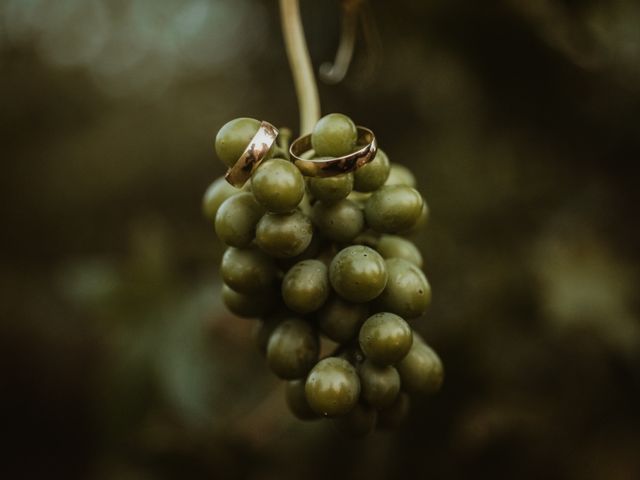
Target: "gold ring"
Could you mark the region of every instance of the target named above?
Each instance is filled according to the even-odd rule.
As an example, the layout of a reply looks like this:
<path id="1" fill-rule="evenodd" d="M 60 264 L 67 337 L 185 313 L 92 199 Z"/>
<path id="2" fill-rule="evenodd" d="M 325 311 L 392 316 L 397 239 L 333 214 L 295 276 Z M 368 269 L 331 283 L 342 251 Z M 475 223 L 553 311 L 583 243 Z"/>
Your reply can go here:
<path id="1" fill-rule="evenodd" d="M 262 121 L 258 130 L 242 154 L 234 165 L 228 169 L 225 175 L 225 179 L 232 185 L 239 188 L 243 186 L 264 159 L 278 136 L 278 130 L 272 125 L 266 121 Z"/>
<path id="2" fill-rule="evenodd" d="M 354 171 L 373 160 L 377 152 L 377 142 L 375 136 L 372 131 L 364 127 L 358 126 L 357 128 L 358 136 L 356 146 L 362 147 L 350 154 L 334 158 L 304 159 L 302 156 L 312 150 L 311 139 L 311 134 L 306 135 L 295 140 L 291 145 L 289 151 L 294 163 L 305 176 L 316 177 L 329 177 Z"/>

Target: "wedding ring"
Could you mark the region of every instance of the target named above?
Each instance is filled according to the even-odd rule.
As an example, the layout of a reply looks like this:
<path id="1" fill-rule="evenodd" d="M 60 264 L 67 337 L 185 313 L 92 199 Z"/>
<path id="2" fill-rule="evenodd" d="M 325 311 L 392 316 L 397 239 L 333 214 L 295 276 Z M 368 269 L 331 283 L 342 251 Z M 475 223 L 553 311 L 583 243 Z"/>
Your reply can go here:
<path id="1" fill-rule="evenodd" d="M 278 130 L 271 124 L 265 121 L 262 121 L 258 130 L 236 163 L 228 169 L 225 175 L 225 179 L 232 185 L 239 188 L 243 186 L 264 159 L 278 136 Z"/>
<path id="2" fill-rule="evenodd" d="M 377 151 L 377 142 L 375 136 L 372 131 L 364 127 L 358 126 L 357 128 L 358 136 L 356 144 L 360 148 L 352 153 L 339 157 L 335 157 L 312 159 L 306 159 L 302 157 L 312 150 L 311 139 L 311 134 L 303 136 L 295 140 L 291 145 L 289 151 L 292 159 L 294 163 L 305 176 L 316 177 L 330 177 L 354 171 L 373 160 Z"/>

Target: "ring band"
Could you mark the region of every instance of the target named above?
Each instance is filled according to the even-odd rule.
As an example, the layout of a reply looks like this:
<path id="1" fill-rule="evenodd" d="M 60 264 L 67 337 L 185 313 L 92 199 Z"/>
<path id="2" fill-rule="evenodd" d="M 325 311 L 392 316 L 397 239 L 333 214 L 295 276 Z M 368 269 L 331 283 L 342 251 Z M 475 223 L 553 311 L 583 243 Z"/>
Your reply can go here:
<path id="1" fill-rule="evenodd" d="M 262 121 L 258 130 L 242 154 L 234 165 L 228 169 L 225 175 L 225 179 L 232 185 L 239 188 L 243 186 L 264 159 L 278 136 L 278 130 L 271 124 L 265 121 Z"/>
<path id="2" fill-rule="evenodd" d="M 357 129 L 358 134 L 357 145 L 361 147 L 356 151 L 344 156 L 334 158 L 308 159 L 301 158 L 301 156 L 312 149 L 311 138 L 311 134 L 306 135 L 297 139 L 291 144 L 289 152 L 294 163 L 305 176 L 316 177 L 329 177 L 354 171 L 373 160 L 377 152 L 377 142 L 375 136 L 372 131 L 364 127 L 358 126 Z"/>

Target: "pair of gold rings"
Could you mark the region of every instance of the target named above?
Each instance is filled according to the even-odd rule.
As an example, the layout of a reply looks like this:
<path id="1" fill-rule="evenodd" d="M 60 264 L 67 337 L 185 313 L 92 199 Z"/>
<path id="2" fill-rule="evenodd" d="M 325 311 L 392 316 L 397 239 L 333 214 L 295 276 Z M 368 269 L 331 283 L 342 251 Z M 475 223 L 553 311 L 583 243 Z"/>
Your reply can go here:
<path id="1" fill-rule="evenodd" d="M 312 159 L 304 158 L 312 151 L 311 134 L 305 135 L 297 139 L 290 145 L 289 152 L 293 162 L 305 176 L 325 178 L 354 171 L 373 160 L 377 152 L 377 141 L 372 131 L 364 127 L 357 126 L 357 150 L 341 157 Z M 236 163 L 228 169 L 225 178 L 232 186 L 241 187 L 249 179 L 254 171 L 266 157 L 278 135 L 278 130 L 268 122 L 262 121 L 258 130 Z"/>

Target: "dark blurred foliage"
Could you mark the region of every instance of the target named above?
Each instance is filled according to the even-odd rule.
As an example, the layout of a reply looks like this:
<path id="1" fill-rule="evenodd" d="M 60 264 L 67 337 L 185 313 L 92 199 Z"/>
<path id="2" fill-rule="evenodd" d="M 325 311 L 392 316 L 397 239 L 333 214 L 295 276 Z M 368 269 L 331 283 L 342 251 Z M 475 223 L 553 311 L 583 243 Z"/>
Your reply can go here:
<path id="1" fill-rule="evenodd" d="M 354 64 L 342 85 L 320 87 L 324 112 L 339 111 L 372 128 L 390 157 L 413 168 L 433 213 L 429 227 L 418 238 L 435 295 L 431 310 L 416 326 L 443 357 L 448 374 L 443 391 L 433 399 L 414 401 L 411 419 L 401 431 L 358 441 L 344 439 L 326 423 L 301 424 L 286 412 L 280 383 L 269 373 L 251 341 L 252 323 L 226 314 L 218 298 L 217 266 L 222 248 L 200 213 L 200 198 L 209 182 L 224 172 L 211 147 L 216 129 L 233 116 L 250 116 L 297 128 L 297 108 L 281 39 L 276 1 L 225 0 L 0 0 L 0 127 L 2 143 L 0 267 L 0 388 L 5 478 L 173 479 L 184 478 L 312 479 L 317 478 L 422 478 L 640 479 L 640 333 L 638 292 L 640 106 L 640 7 L 631 0 L 465 2 L 457 0 L 372 2 L 383 50 L 378 68 L 372 73 L 374 45 L 359 43 Z M 311 52 L 316 65 L 333 58 L 339 35 L 338 2 L 302 1 Z"/>

